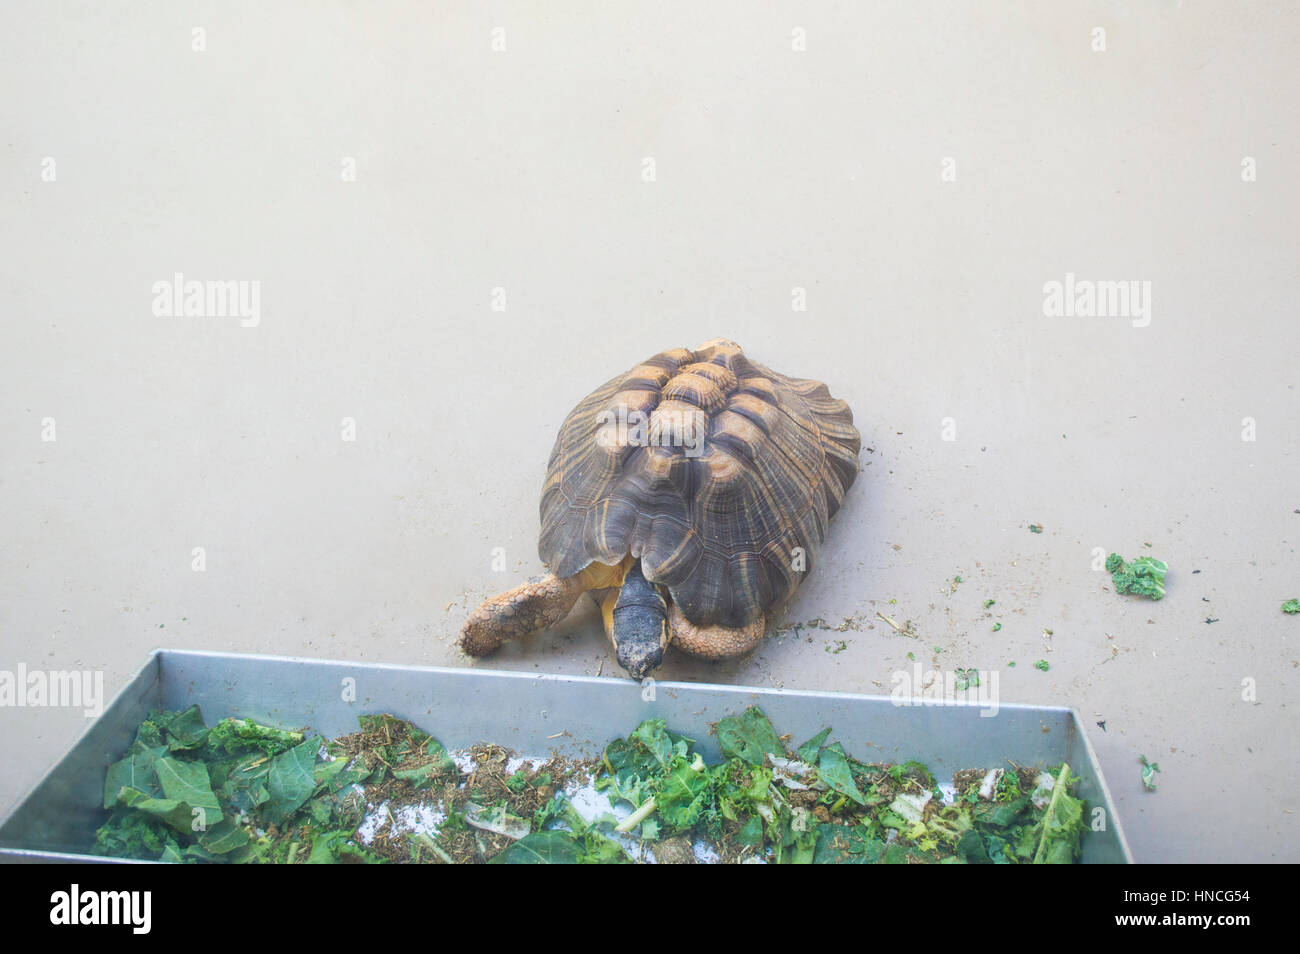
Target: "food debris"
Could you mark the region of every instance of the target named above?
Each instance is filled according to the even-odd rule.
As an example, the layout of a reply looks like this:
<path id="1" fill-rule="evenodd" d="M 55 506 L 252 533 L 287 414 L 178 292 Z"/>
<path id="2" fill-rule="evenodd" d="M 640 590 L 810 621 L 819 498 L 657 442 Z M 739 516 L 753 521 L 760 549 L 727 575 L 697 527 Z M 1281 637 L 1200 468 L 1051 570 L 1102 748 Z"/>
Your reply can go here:
<path id="1" fill-rule="evenodd" d="M 1149 557 L 1139 557 L 1129 563 L 1117 554 L 1111 553 L 1105 561 L 1105 569 L 1112 574 L 1112 582 L 1118 594 L 1130 593 L 1158 600 L 1166 594 L 1164 583 L 1168 567 L 1165 562 Z"/>
<path id="2" fill-rule="evenodd" d="M 830 739 L 830 726 L 792 750 L 758 707 L 714 725 L 721 761 L 707 764 L 692 740 L 671 731 L 662 719 L 645 720 L 627 737 L 610 741 L 599 759 L 525 758 L 489 742 L 453 752 L 409 722 L 390 715 L 362 715 L 359 731 L 330 740 L 231 718 L 208 727 L 196 705 L 185 711 L 149 713 L 125 757 L 108 768 L 104 788 L 107 818 L 96 833 L 95 852 L 106 856 L 195 863 L 949 863 L 1070 863 L 1078 860 L 1087 831 L 1085 802 L 1072 793 L 1078 779 L 1069 766 L 966 769 L 941 784 L 921 762 L 861 763 Z M 208 825 L 197 831 L 191 825 L 201 807 Z"/>
<path id="3" fill-rule="evenodd" d="M 905 625 L 900 625 L 893 617 L 877 612 L 876 616 L 891 627 L 900 634 L 914 639 L 919 638 L 910 619 L 906 621 Z"/>
<path id="4" fill-rule="evenodd" d="M 1149 763 L 1145 755 L 1141 755 L 1140 760 L 1143 767 L 1142 776 L 1142 784 L 1147 791 L 1156 791 L 1156 785 L 1154 777 L 1156 773 L 1161 771 L 1158 763 Z"/>

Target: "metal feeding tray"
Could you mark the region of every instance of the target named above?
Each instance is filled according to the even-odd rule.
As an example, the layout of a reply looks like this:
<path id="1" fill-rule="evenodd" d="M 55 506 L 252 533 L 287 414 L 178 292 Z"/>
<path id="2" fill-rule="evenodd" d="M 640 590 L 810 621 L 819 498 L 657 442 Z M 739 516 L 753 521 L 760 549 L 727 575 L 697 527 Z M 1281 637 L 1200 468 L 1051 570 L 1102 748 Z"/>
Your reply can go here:
<path id="1" fill-rule="evenodd" d="M 490 740 L 524 755 L 544 756 L 555 750 L 571 758 L 599 755 L 607 741 L 627 734 L 644 719 L 662 717 L 671 729 L 696 739 L 707 760 L 720 757 L 709 724 L 757 704 L 781 733 L 790 733 L 796 744 L 829 726 L 851 756 L 870 762 L 923 761 L 941 781 L 964 768 L 1067 763 L 1082 779 L 1078 791 L 1092 810 L 1104 808 L 1105 829 L 1088 832 L 1083 841 L 1084 863 L 1130 863 L 1131 857 L 1098 764 L 1076 713 L 1069 708 L 1000 704 L 993 716 L 979 704 L 901 705 L 886 696 L 670 682 L 655 683 L 653 693 L 626 679 L 388 665 L 225 653 L 157 650 L 76 744 L 0 824 L 0 859 L 11 862 L 107 861 L 87 854 L 105 817 L 102 800 L 105 770 L 128 750 L 136 728 L 152 709 L 183 709 L 197 703 L 209 725 L 231 715 L 286 728 L 303 728 L 331 737 L 355 731 L 359 714 L 387 712 L 411 721 L 454 749 Z"/>

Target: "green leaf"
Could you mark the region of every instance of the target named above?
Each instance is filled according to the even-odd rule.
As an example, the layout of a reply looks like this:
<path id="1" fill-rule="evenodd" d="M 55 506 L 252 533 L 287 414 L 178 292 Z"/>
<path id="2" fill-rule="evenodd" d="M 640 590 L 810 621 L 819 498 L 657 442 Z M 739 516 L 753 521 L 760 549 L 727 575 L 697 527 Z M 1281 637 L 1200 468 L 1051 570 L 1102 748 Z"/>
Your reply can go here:
<path id="1" fill-rule="evenodd" d="M 611 775 L 626 769 L 645 779 L 663 771 L 673 757 L 687 755 L 693 741 L 669 731 L 663 719 L 652 719 L 642 722 L 628 739 L 615 739 L 608 745 L 604 754 L 604 761 Z"/>
<path id="2" fill-rule="evenodd" d="M 184 863 L 184 859 L 176 842 L 174 840 L 167 843 L 158 859 L 160 862 L 169 863 Z"/>
<path id="3" fill-rule="evenodd" d="M 270 798 L 266 785 L 270 759 L 260 751 L 254 751 L 233 763 L 225 762 L 215 764 L 209 771 L 219 798 L 238 811 L 251 812 Z"/>
<path id="4" fill-rule="evenodd" d="M 323 761 L 313 764 L 313 776 L 317 784 L 326 785 L 332 781 L 347 768 L 349 762 L 347 758 L 340 757 L 329 761 Z"/>
<path id="5" fill-rule="evenodd" d="M 511 844 L 502 852 L 492 859 L 492 863 L 509 864 L 577 864 L 583 859 L 584 849 L 582 843 L 570 833 L 558 830 L 533 833 Z"/>
<path id="6" fill-rule="evenodd" d="M 151 747 L 137 740 L 132 745 L 124 759 L 111 765 L 108 769 L 104 788 L 103 807 L 107 810 L 117 803 L 118 793 L 124 787 L 132 788 L 157 796 L 163 794 L 157 779 L 156 762 L 167 750 L 165 746 Z"/>
<path id="7" fill-rule="evenodd" d="M 764 765 L 766 754 L 785 756 L 785 749 L 766 715 L 758 707 L 750 707 L 741 716 L 724 718 L 717 723 L 716 732 L 723 755 L 728 758 L 739 757 L 754 765 Z"/>
<path id="8" fill-rule="evenodd" d="M 346 837 L 346 832 L 334 831 L 317 836 L 313 841 L 307 864 L 332 864 L 338 861 L 337 845 Z"/>
<path id="9" fill-rule="evenodd" d="M 145 859 L 155 857 L 164 850 L 165 843 L 176 841 L 162 822 L 151 817 L 127 808 L 124 802 L 114 809 L 108 821 L 96 831 L 94 853 L 114 857 Z M 124 793 L 131 790 L 124 789 L 118 793 L 124 797 Z"/>
<path id="10" fill-rule="evenodd" d="M 673 742 L 666 730 L 664 720 L 658 719 L 645 721 L 634 731 L 632 739 L 642 744 L 660 766 L 666 767 L 673 756 Z"/>
<path id="11" fill-rule="evenodd" d="M 849 826 L 827 823 L 818 826 L 816 848 L 813 860 L 814 864 L 873 864 L 880 861 L 886 848 L 885 843 L 870 836 L 862 825 Z"/>
<path id="12" fill-rule="evenodd" d="M 1141 755 L 1140 759 L 1143 766 L 1142 777 L 1142 782 L 1145 789 L 1149 791 L 1156 791 L 1155 774 L 1161 771 L 1158 763 L 1149 763 L 1145 755 Z"/>
<path id="13" fill-rule="evenodd" d="M 250 720 L 229 718 L 222 720 L 208 732 L 207 749 L 215 755 L 223 753 L 232 754 L 255 748 L 267 756 L 274 756 L 302 742 L 304 738 L 301 732 L 276 729 Z"/>
<path id="14" fill-rule="evenodd" d="M 817 840 L 817 825 L 810 830 L 801 831 L 797 833 L 789 858 L 789 864 L 814 864 Z"/>
<path id="15" fill-rule="evenodd" d="M 967 830 L 960 837 L 956 845 L 956 854 L 958 858 L 968 863 L 977 864 L 985 864 L 992 863 L 981 836 L 975 830 Z"/>
<path id="16" fill-rule="evenodd" d="M 935 860 L 914 847 L 906 845 L 900 841 L 894 841 L 885 849 L 883 860 L 884 864 L 907 864 L 917 862 L 929 862 Z"/>
<path id="17" fill-rule="evenodd" d="M 321 746 L 321 739 L 315 737 L 273 758 L 270 763 L 267 775 L 267 787 L 269 798 L 266 812 L 267 820 L 278 825 L 288 819 L 313 793 L 317 785 L 314 772 L 317 753 Z"/>
<path id="18" fill-rule="evenodd" d="M 157 775 L 166 799 L 188 803 L 191 807 L 200 808 L 217 814 L 217 819 L 209 818 L 212 823 L 219 819 L 222 808 L 211 787 L 207 767 L 203 762 L 190 762 L 164 757 L 157 760 L 156 765 Z"/>
<path id="19" fill-rule="evenodd" d="M 457 770 L 454 762 L 440 743 L 432 737 L 427 737 L 423 749 L 423 761 L 419 764 L 408 768 L 408 763 L 415 761 L 416 757 L 407 757 L 398 763 L 399 767 L 393 768 L 393 776 L 406 781 L 415 789 L 429 788 L 436 780 L 445 777 L 455 778 Z"/>
<path id="20" fill-rule="evenodd" d="M 758 815 L 753 815 L 741 827 L 733 838 L 739 845 L 756 849 L 762 846 L 764 838 L 762 820 Z"/>
<path id="21" fill-rule="evenodd" d="M 1140 557 L 1129 563 L 1117 554 L 1113 553 L 1106 559 L 1105 567 L 1112 575 L 1112 582 L 1117 594 L 1130 593 L 1148 597 L 1153 600 L 1160 600 L 1165 594 L 1164 582 L 1168 567 L 1164 561 L 1145 556 Z"/>
<path id="22" fill-rule="evenodd" d="M 1051 800 L 1034 830 L 1039 834 L 1038 845 L 1033 857 L 1033 864 L 1068 864 L 1073 862 L 1080 850 L 1080 837 L 1085 827 L 1083 819 L 1084 803 L 1068 793 L 1071 782 L 1069 764 L 1063 764 L 1054 782 Z"/>
<path id="23" fill-rule="evenodd" d="M 206 850 L 215 855 L 222 855 L 245 846 L 249 841 L 248 833 L 228 820 L 223 820 L 199 836 L 199 843 Z"/>
<path id="24" fill-rule="evenodd" d="M 679 831 L 693 826 L 699 819 L 705 807 L 705 796 L 709 787 L 709 775 L 701 760 L 695 765 L 688 765 L 680 756 L 675 766 L 659 785 L 655 795 L 655 809 L 666 824 L 673 829 Z"/>
<path id="25" fill-rule="evenodd" d="M 845 795 L 860 805 L 866 806 L 867 800 L 854 782 L 849 761 L 843 750 L 842 745 L 837 742 L 823 749 L 818 764 L 818 777 L 833 790 Z"/>
<path id="26" fill-rule="evenodd" d="M 166 733 L 168 748 L 173 751 L 187 751 L 199 747 L 206 741 L 208 730 L 198 706 L 194 705 L 185 710 L 173 712 L 154 712 L 149 719 Z"/>
<path id="27" fill-rule="evenodd" d="M 119 793 L 119 803 L 151 817 L 187 835 L 193 834 L 195 820 L 200 817 L 192 806 L 187 803 L 171 799 L 156 799 L 144 792 L 129 788 L 122 788 Z"/>
<path id="28" fill-rule="evenodd" d="M 1028 797 L 1023 796 L 1009 802 L 981 803 L 973 808 L 973 819 L 977 825 L 985 825 L 999 828 L 1003 828 L 1016 824 L 1020 819 L 1022 813 L 1029 807 L 1030 801 Z"/>
<path id="29" fill-rule="evenodd" d="M 831 727 L 827 727 L 815 736 L 798 747 L 797 754 L 799 759 L 805 763 L 815 764 L 822 748 L 831 731 Z"/>
<path id="30" fill-rule="evenodd" d="M 616 774 L 603 776 L 594 783 L 597 791 L 605 792 L 613 805 L 622 800 L 635 807 L 643 803 L 649 796 L 649 784 L 631 769 L 620 769 Z"/>

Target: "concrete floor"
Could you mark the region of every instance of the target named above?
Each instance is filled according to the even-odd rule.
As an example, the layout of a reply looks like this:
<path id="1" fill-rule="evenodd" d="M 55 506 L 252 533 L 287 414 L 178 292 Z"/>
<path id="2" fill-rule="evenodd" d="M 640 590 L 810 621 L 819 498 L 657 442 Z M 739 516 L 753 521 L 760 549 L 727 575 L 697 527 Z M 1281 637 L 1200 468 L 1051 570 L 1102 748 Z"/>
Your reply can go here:
<path id="1" fill-rule="evenodd" d="M 1071 3 L 1067 9 L 900 4 L 652 4 L 635 15 L 603 4 L 475 5 L 245 3 L 209 5 L 11 4 L 0 32 L 0 304 L 5 339 L 0 352 L 0 668 L 99 669 L 113 693 L 155 645 L 463 666 L 453 638 L 475 602 L 536 570 L 537 497 L 558 423 L 596 385 L 654 352 L 726 335 L 781 372 L 820 378 L 853 406 L 868 452 L 818 568 L 782 621 L 912 619 L 916 643 L 882 625 L 839 633 L 805 627 L 771 639 L 748 661 L 716 667 L 671 657 L 662 677 L 875 693 L 912 661 L 998 670 L 1002 700 L 1076 706 L 1087 721 L 1137 860 L 1300 861 L 1295 745 L 1300 719 L 1300 622 L 1278 608 L 1300 592 L 1299 322 L 1300 14 L 1288 5 Z M 0 812 L 6 811 L 86 726 L 75 710 L 0 710 Z M 563 625 L 487 661 L 491 667 L 614 674 L 595 610 L 587 606 Z M 155 317 L 152 286 L 178 272 L 190 279 L 260 281 L 260 320 Z M 1044 317 L 1044 283 L 1077 279 L 1151 282 L 1150 325 L 1120 317 Z M 1092 567 L 1093 549 L 1160 556 L 1172 566 L 1164 602 L 1119 598 Z M 1139 753 L 1161 764 L 1158 792 L 1141 790 Z M 505 548 L 507 571 L 491 570 L 492 548 Z M 792 311 L 793 288 L 806 289 L 807 312 Z M 193 547 L 206 549 L 206 572 L 192 571 Z"/>

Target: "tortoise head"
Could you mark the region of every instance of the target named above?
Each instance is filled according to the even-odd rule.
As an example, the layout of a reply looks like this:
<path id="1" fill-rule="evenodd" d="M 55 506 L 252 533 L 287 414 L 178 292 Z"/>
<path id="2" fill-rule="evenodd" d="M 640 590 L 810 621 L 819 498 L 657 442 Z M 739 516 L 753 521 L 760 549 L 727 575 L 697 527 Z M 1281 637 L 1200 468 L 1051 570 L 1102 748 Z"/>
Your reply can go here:
<path id="1" fill-rule="evenodd" d="M 612 633 L 618 664 L 639 681 L 661 665 L 665 649 L 669 641 L 668 606 L 658 587 L 648 581 L 642 573 L 640 561 L 635 561 L 626 574 L 613 611 Z"/>

